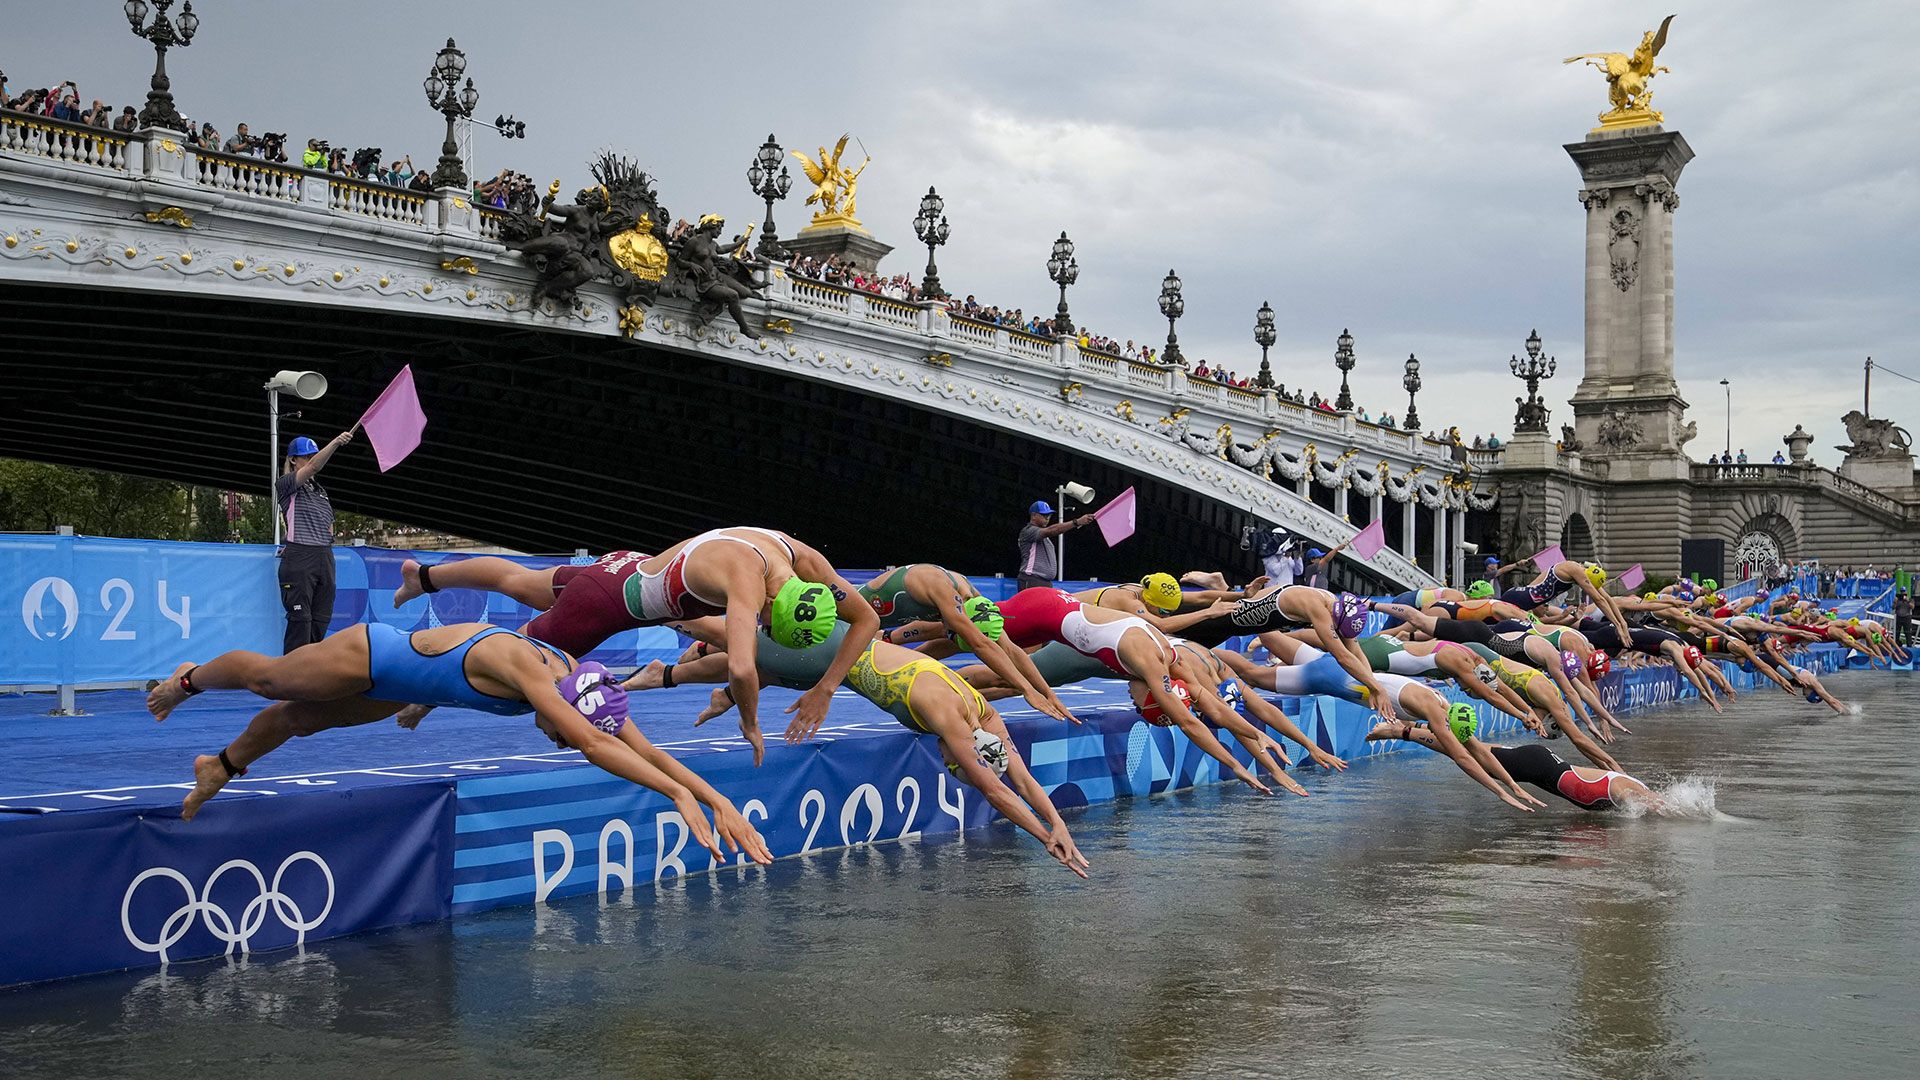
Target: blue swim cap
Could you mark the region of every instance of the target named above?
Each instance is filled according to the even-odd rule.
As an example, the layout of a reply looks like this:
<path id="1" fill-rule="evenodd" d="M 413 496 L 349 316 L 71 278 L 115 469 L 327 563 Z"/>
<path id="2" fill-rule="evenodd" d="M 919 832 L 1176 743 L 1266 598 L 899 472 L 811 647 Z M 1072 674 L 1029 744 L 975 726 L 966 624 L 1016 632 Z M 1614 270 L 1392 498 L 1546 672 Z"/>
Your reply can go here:
<path id="1" fill-rule="evenodd" d="M 1819 693 L 1816 691 L 1811 691 L 1806 694 L 1806 700 L 1810 703 L 1819 703 L 1821 699 Z"/>
<path id="2" fill-rule="evenodd" d="M 289 443 L 288 456 L 293 457 L 307 456 L 317 454 L 319 449 L 316 443 L 309 437 L 301 436 L 295 438 Z"/>

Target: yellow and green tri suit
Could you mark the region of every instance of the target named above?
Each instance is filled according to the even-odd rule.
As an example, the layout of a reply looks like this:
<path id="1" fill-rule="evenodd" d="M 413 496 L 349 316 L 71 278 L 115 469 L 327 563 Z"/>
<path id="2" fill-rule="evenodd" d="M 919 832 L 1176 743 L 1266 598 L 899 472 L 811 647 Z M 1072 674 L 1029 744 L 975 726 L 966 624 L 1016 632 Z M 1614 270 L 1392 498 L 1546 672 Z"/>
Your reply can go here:
<path id="1" fill-rule="evenodd" d="M 846 675 L 843 684 L 886 711 L 908 729 L 921 734 L 936 734 L 915 714 L 909 697 L 917 679 L 930 676 L 945 682 L 972 710 L 975 727 L 992 711 L 983 697 L 942 663 L 901 650 L 909 655 L 903 661 L 890 647 L 885 654 L 900 666 L 886 671 L 875 657 L 876 643 L 870 643 Z M 803 649 L 790 649 L 775 643 L 763 628 L 757 637 L 756 665 L 783 687 L 799 690 L 811 689 L 823 677 L 846 634 L 847 624 L 840 622 L 826 640 Z"/>
<path id="2" fill-rule="evenodd" d="M 1559 697 L 1557 687 L 1537 669 L 1521 665 L 1509 666 L 1506 660 L 1485 645 L 1470 642 L 1465 645 L 1486 663 L 1503 683 L 1520 695 L 1524 700 L 1538 704 L 1545 704 L 1536 695 L 1543 693 L 1555 698 Z M 1531 688 L 1536 681 L 1546 679 L 1545 687 L 1538 691 Z"/>

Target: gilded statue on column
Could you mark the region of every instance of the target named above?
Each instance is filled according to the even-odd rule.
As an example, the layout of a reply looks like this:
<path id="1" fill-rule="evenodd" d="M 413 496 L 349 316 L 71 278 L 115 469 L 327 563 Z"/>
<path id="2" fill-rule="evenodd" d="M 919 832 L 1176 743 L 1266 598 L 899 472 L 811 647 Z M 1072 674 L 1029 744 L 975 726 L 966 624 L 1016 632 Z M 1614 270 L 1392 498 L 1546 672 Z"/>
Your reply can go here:
<path id="1" fill-rule="evenodd" d="M 1669 26 L 1675 16 L 1669 14 L 1656 31 L 1646 31 L 1640 44 L 1631 54 L 1615 53 L 1584 54 L 1566 59 L 1565 64 L 1587 61 L 1601 71 L 1607 79 L 1612 110 L 1598 115 L 1601 123 L 1595 131 L 1662 123 L 1663 114 L 1650 108 L 1651 90 L 1648 84 L 1656 73 L 1670 71 L 1666 66 L 1656 66 L 1654 62 L 1666 43 Z"/>
<path id="2" fill-rule="evenodd" d="M 806 204 L 820 206 L 811 219 L 812 226 L 842 224 L 860 227 L 855 215 L 858 176 L 870 162 L 870 156 L 857 168 L 850 171 L 840 163 L 851 136 L 843 134 L 830 155 L 824 147 L 819 148 L 819 158 L 817 162 L 799 151 L 792 151 L 793 155 L 801 160 L 808 179 L 816 185 L 814 190 L 805 200 Z"/>

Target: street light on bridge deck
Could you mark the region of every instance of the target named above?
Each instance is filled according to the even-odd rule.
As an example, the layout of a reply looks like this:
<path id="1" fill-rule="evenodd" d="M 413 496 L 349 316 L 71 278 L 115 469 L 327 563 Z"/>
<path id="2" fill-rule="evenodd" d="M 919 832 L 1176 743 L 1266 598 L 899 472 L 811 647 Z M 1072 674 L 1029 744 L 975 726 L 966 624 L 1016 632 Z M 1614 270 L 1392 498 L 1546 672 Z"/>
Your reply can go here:
<path id="1" fill-rule="evenodd" d="M 193 11 L 190 0 L 185 3 L 175 25 L 166 15 L 174 0 L 153 0 L 157 10 L 152 24 L 143 26 L 148 10 L 146 0 L 126 0 L 123 11 L 136 35 L 151 42 L 156 50 L 156 66 L 145 105 L 137 117 L 141 127 L 160 127 L 176 131 L 183 130 L 185 122 L 175 109 L 165 65 L 166 50 L 172 45 L 187 47 L 196 33 L 200 21 Z"/>
<path id="2" fill-rule="evenodd" d="M 934 187 L 930 186 L 927 195 L 923 197 L 913 223 L 915 235 L 928 248 L 929 260 L 922 281 L 921 290 L 923 298 L 939 298 L 946 294 L 939 281 L 935 259 L 935 248 L 948 240 L 950 228 L 944 213 L 944 201 L 937 193 Z"/>
<path id="3" fill-rule="evenodd" d="M 1268 351 L 1277 339 L 1274 313 L 1268 302 L 1264 301 L 1256 314 L 1255 340 L 1262 350 L 1261 367 L 1255 384 L 1265 391 L 1274 387 L 1268 356 Z"/>
<path id="4" fill-rule="evenodd" d="M 1075 329 L 1070 317 L 1066 296 L 1066 287 L 1077 281 L 1078 265 L 1074 255 L 1074 246 L 1064 230 L 1053 245 L 1046 265 L 1050 279 L 1059 286 L 1060 296 L 1054 326 L 1056 335 L 1073 336 Z"/>
<path id="5" fill-rule="evenodd" d="M 463 52 L 455 47 L 455 40 L 450 37 L 446 45 L 437 55 L 423 86 L 430 105 L 446 117 L 446 132 L 441 155 L 435 167 L 433 178 L 435 188 L 467 188 L 468 182 L 455 134 L 455 121 L 460 118 L 471 118 L 479 96 L 471 78 L 467 78 L 463 89 L 457 83 L 466 70 L 466 59 Z"/>
<path id="6" fill-rule="evenodd" d="M 1162 358 L 1164 362 L 1184 367 L 1185 361 L 1178 347 L 1174 321 L 1184 314 L 1184 299 L 1182 293 L 1182 281 L 1171 268 L 1163 281 L 1158 301 L 1159 310 L 1169 321 L 1169 331 L 1166 345 Z"/>

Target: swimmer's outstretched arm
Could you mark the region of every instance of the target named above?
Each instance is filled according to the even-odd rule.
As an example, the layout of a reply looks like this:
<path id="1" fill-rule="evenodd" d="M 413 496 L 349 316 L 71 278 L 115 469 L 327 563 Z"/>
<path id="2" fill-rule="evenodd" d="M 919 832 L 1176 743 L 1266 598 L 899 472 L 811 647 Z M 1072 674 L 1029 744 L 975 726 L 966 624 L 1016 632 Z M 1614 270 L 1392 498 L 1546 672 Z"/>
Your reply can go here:
<path id="1" fill-rule="evenodd" d="M 1008 752 L 1008 767 L 1005 780 L 1033 810 L 1035 814 L 1047 827 L 1046 835 L 1035 834 L 1054 857 L 1069 869 L 1084 878 L 1091 863 L 1080 852 L 1072 838 L 1067 826 L 1041 784 L 1034 777 L 1017 750 L 1010 732 L 997 712 L 990 710 L 981 725 L 1000 737 Z"/>
<path id="2" fill-rule="evenodd" d="M 1046 681 L 1033 662 L 1029 653 L 1019 647 L 1003 633 L 1002 637 L 992 644 L 1026 680 L 1035 691 L 1042 692 L 1059 707 L 1059 714 L 1055 717 L 1076 724 L 1082 723 L 1057 695 L 1055 691 Z M 930 649 L 922 649 L 923 654 Z M 929 656 L 936 659 L 941 657 Z"/>
<path id="3" fill-rule="evenodd" d="M 1272 791 L 1225 749 L 1208 726 L 1193 715 L 1186 703 L 1173 692 L 1171 673 L 1165 673 L 1140 680 L 1145 692 L 1197 747 L 1219 762 L 1235 777 L 1263 794 L 1272 795 Z"/>
<path id="4" fill-rule="evenodd" d="M 1273 780 L 1294 794 L 1304 797 L 1310 794 L 1287 774 L 1275 754 L 1276 749 L 1284 756 L 1284 748 L 1249 722 L 1221 700 L 1210 681 L 1183 665 L 1174 669 L 1174 674 L 1187 683 L 1191 699 L 1209 723 L 1231 733 Z"/>
<path id="5" fill-rule="evenodd" d="M 1281 710 L 1236 676 L 1235 681 L 1239 686 L 1243 700 L 1254 719 L 1305 748 L 1314 763 L 1328 770 L 1343 771 L 1347 768 L 1347 762 L 1318 746 Z"/>
<path id="6" fill-rule="evenodd" d="M 715 831 L 730 851 L 745 854 L 754 861 L 763 865 L 771 864 L 773 858 L 764 840 L 754 827 L 727 798 L 696 773 L 670 755 L 651 744 L 639 730 L 637 724 L 630 721 L 619 731 L 618 738 L 643 759 L 686 788 L 698 801 L 713 809 Z M 761 744 L 755 747 L 755 764 L 757 768 L 765 747 Z M 709 850 L 717 850 L 712 844 L 708 844 Z"/>
<path id="7" fill-rule="evenodd" d="M 971 728 L 963 722 L 953 721 L 939 724 L 938 736 L 948 759 L 956 763 L 961 779 L 974 788 L 1005 818 L 1043 843 L 1051 855 L 1079 876 L 1086 877 L 1084 866 L 1076 864 L 1077 850 L 1063 831 L 1057 839 L 1023 799 L 1007 786 L 993 770 L 982 764 L 970 734 Z M 1009 758 L 1009 772 L 1011 776 L 1018 755 L 1008 738 L 1005 745 Z M 1084 857 L 1077 861 L 1084 865 Z"/>
<path id="8" fill-rule="evenodd" d="M 528 651 L 523 659 L 520 650 L 513 650 L 513 659 L 501 661 L 498 670 L 533 708 L 538 718 L 549 724 L 566 746 L 580 751 L 589 763 L 611 774 L 664 795 L 672 801 L 696 841 L 722 861 L 726 857 L 712 833 L 705 811 L 691 790 L 662 767 L 666 754 L 646 743 L 652 754 L 642 754 L 625 738 L 628 731 L 645 743 L 631 720 L 623 728 L 620 738 L 600 730 L 562 698 L 545 664 Z"/>

